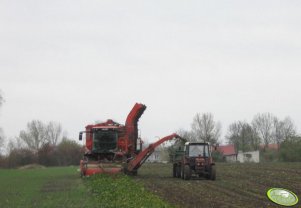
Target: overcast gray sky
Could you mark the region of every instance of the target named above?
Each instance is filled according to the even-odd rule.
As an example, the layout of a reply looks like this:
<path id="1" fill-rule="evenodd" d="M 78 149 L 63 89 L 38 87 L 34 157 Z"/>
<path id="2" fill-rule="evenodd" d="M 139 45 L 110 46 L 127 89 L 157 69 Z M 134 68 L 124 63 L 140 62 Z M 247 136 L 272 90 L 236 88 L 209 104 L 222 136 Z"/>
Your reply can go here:
<path id="1" fill-rule="evenodd" d="M 26 128 L 26 123 L 34 119 L 60 122 L 70 137 L 77 139 L 78 133 L 84 126 L 97 120 L 104 120 L 111 118 L 123 124 L 135 101 L 147 104 L 147 109 L 140 119 L 139 125 L 142 137 L 152 141 L 158 136 L 165 136 L 181 128 L 190 128 L 193 116 L 198 112 L 212 112 L 216 120 L 221 121 L 224 135 L 229 124 L 237 120 L 251 121 L 254 115 L 259 112 L 270 112 L 281 118 L 291 116 L 300 131 L 301 125 L 301 0 L 221 1 L 179 0 L 153 1 L 113 1 L 109 0 L 71 1 L 53 0 L 49 1 L 31 0 L 26 1 L 0 0 L 0 88 L 6 101 L 0 110 L 0 125 L 3 129 L 7 139 L 18 136 L 19 131 Z"/>

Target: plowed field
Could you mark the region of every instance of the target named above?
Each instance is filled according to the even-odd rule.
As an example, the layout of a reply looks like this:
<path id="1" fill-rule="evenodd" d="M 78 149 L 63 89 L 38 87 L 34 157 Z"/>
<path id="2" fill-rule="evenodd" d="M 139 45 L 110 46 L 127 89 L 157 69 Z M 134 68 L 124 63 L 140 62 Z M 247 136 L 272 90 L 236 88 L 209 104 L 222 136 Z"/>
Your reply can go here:
<path id="1" fill-rule="evenodd" d="M 281 207 L 268 200 L 266 193 L 269 188 L 275 187 L 288 189 L 294 192 L 299 198 L 299 203 L 295 207 L 301 207 L 300 199 L 301 197 L 301 163 L 290 163 L 246 164 L 239 164 L 219 163 L 216 165 L 217 169 L 217 177 L 216 181 L 212 181 L 201 178 L 194 178 L 188 181 L 172 177 L 172 164 L 162 164 L 154 163 L 152 164 L 145 164 L 140 168 L 138 176 L 134 178 L 144 184 L 147 189 L 153 192 L 176 207 L 240 207 Z"/>

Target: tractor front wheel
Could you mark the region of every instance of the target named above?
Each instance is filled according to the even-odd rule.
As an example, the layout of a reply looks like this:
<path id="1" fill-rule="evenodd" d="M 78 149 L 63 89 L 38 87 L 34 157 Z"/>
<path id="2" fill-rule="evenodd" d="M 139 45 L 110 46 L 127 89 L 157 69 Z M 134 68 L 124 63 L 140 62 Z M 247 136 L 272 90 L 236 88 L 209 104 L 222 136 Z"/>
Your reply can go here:
<path id="1" fill-rule="evenodd" d="M 184 180 L 189 180 L 191 177 L 191 170 L 189 165 L 185 165 L 184 168 Z"/>

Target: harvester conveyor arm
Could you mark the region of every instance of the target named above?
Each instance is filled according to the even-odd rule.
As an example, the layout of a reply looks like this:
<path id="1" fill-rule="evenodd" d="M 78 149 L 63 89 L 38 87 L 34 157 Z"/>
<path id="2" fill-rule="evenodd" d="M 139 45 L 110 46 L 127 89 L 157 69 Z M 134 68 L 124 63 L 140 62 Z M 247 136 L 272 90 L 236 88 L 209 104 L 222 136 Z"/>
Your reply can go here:
<path id="1" fill-rule="evenodd" d="M 147 148 L 142 151 L 132 160 L 128 163 L 127 170 L 128 172 L 132 172 L 133 170 L 137 170 L 145 161 L 153 152 L 157 146 L 158 147 L 161 144 L 166 141 L 171 140 L 174 138 L 178 138 L 183 140 L 184 139 L 175 133 L 168 136 L 162 138 L 156 142 L 152 144 L 150 144 Z"/>

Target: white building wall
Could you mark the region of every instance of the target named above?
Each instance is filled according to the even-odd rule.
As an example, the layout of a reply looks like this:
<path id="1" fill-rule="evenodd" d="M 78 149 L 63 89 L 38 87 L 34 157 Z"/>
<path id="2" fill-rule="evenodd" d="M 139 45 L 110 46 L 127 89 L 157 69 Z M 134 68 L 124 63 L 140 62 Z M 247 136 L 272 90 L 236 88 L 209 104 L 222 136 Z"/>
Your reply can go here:
<path id="1" fill-rule="evenodd" d="M 236 155 L 227 155 L 226 157 L 225 155 L 226 162 L 236 162 Z"/>
<path id="2" fill-rule="evenodd" d="M 242 162 L 240 163 L 248 162 L 252 162 L 259 163 L 259 151 L 245 152 L 243 152 L 239 151 L 237 157 L 237 161 Z"/>
<path id="3" fill-rule="evenodd" d="M 160 162 L 161 160 L 160 156 L 160 152 L 158 151 L 154 151 L 149 157 L 146 161 L 147 162 Z"/>

